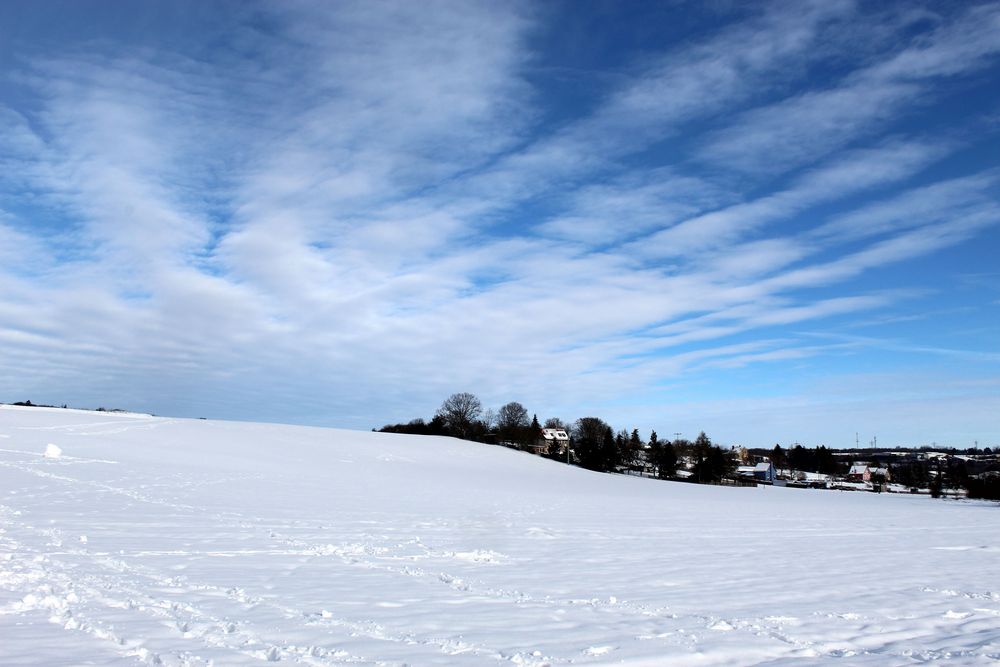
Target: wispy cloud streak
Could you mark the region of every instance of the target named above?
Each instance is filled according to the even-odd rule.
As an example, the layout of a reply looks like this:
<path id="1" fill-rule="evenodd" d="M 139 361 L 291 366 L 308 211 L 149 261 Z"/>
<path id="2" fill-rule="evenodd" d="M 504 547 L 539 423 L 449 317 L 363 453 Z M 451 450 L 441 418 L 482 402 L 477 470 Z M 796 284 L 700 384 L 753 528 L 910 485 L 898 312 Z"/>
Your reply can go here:
<path id="1" fill-rule="evenodd" d="M 981 157 L 978 142 L 997 141 L 975 113 L 931 114 L 945 79 L 978 91 L 997 65 L 998 4 L 956 10 L 873 13 L 851 2 L 768 3 L 729 14 L 680 40 L 632 53 L 612 77 L 594 77 L 587 105 L 552 116 L 538 41 L 558 18 L 558 8 L 441 1 L 250 4 L 226 14 L 212 46 L 125 48 L 112 40 L 25 53 L 0 99 L 0 395 L 69 393 L 106 402 L 170 410 L 365 426 L 429 413 L 448 392 L 470 388 L 496 404 L 513 398 L 557 411 L 612 409 L 666 395 L 673 382 L 724 383 L 720 374 L 798 365 L 820 372 L 828 359 L 861 358 L 873 347 L 862 340 L 816 339 L 816 329 L 836 329 L 857 312 L 904 319 L 932 297 L 906 268 L 932 256 L 995 240 L 1000 219 L 996 165 Z M 857 34 L 872 38 L 870 49 L 855 49 Z M 952 349 L 918 342 L 911 350 Z"/>

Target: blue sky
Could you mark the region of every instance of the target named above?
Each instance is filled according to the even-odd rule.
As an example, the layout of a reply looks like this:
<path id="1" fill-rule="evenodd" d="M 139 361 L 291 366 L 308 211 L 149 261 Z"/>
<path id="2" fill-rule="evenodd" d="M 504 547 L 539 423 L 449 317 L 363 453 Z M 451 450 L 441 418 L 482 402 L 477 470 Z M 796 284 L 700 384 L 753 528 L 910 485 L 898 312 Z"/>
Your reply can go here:
<path id="1" fill-rule="evenodd" d="M 0 3 L 0 399 L 123 407 L 169 415 L 296 422 L 364 429 L 431 414 L 448 394 L 470 390 L 494 408 L 515 399 L 543 418 L 599 415 L 617 427 L 694 435 L 701 429 L 722 443 L 847 445 L 877 437 L 880 444 L 1000 445 L 1000 3 L 859 3 L 837 0 L 795 3 L 441 2 L 12 2 Z"/>

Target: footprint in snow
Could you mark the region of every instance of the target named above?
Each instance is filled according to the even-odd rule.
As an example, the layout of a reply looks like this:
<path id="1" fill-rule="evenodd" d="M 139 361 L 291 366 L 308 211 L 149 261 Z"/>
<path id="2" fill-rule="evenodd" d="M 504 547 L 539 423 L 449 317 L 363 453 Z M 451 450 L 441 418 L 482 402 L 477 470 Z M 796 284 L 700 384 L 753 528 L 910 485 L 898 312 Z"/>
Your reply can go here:
<path id="1" fill-rule="evenodd" d="M 490 550 L 476 550 L 467 552 L 454 552 L 450 554 L 446 554 L 457 560 L 480 563 L 485 563 L 496 564 L 505 562 L 508 558 L 504 555 Z"/>

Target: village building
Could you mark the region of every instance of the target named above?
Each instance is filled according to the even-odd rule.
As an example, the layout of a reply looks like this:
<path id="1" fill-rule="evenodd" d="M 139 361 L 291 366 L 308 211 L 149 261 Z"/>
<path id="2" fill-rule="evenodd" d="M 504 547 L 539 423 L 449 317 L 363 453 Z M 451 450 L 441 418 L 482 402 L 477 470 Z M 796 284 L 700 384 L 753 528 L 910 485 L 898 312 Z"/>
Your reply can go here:
<path id="1" fill-rule="evenodd" d="M 775 470 L 773 465 L 769 460 L 752 465 L 742 465 L 737 467 L 737 474 L 739 477 L 752 478 L 760 482 L 773 483 L 775 478 Z"/>
<path id="2" fill-rule="evenodd" d="M 565 454 L 569 445 L 569 436 L 565 429 L 543 428 L 535 442 L 533 449 L 535 454 L 556 453 Z"/>
<path id="3" fill-rule="evenodd" d="M 775 478 L 775 469 L 773 465 L 769 460 L 757 463 L 754 467 L 754 476 L 758 481 L 773 482 Z"/>
<path id="4" fill-rule="evenodd" d="M 879 467 L 870 469 L 870 477 L 867 481 L 880 480 L 878 481 L 887 482 L 891 481 L 891 475 L 889 467 Z"/>
<path id="5" fill-rule="evenodd" d="M 846 476 L 846 480 L 850 482 L 868 482 L 871 478 L 871 470 L 867 464 L 853 464 Z"/>

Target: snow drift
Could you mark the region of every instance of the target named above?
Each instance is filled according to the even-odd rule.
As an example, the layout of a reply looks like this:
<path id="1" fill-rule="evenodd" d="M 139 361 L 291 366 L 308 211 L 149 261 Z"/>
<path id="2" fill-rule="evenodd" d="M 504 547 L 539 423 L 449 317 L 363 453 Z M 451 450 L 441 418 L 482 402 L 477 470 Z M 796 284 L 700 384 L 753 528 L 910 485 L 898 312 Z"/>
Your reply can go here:
<path id="1" fill-rule="evenodd" d="M 961 664 L 994 664 L 1000 656 L 1000 512 L 995 505 L 914 497 L 798 490 L 706 487 L 592 473 L 510 450 L 449 439 L 273 425 L 155 418 L 148 416 L 0 406 L 0 665 L 244 665 L 275 660 L 314 665 L 770 664 L 837 663 L 888 665 L 950 659 Z M 40 455 L 49 443 L 62 449 L 57 459 Z"/>

